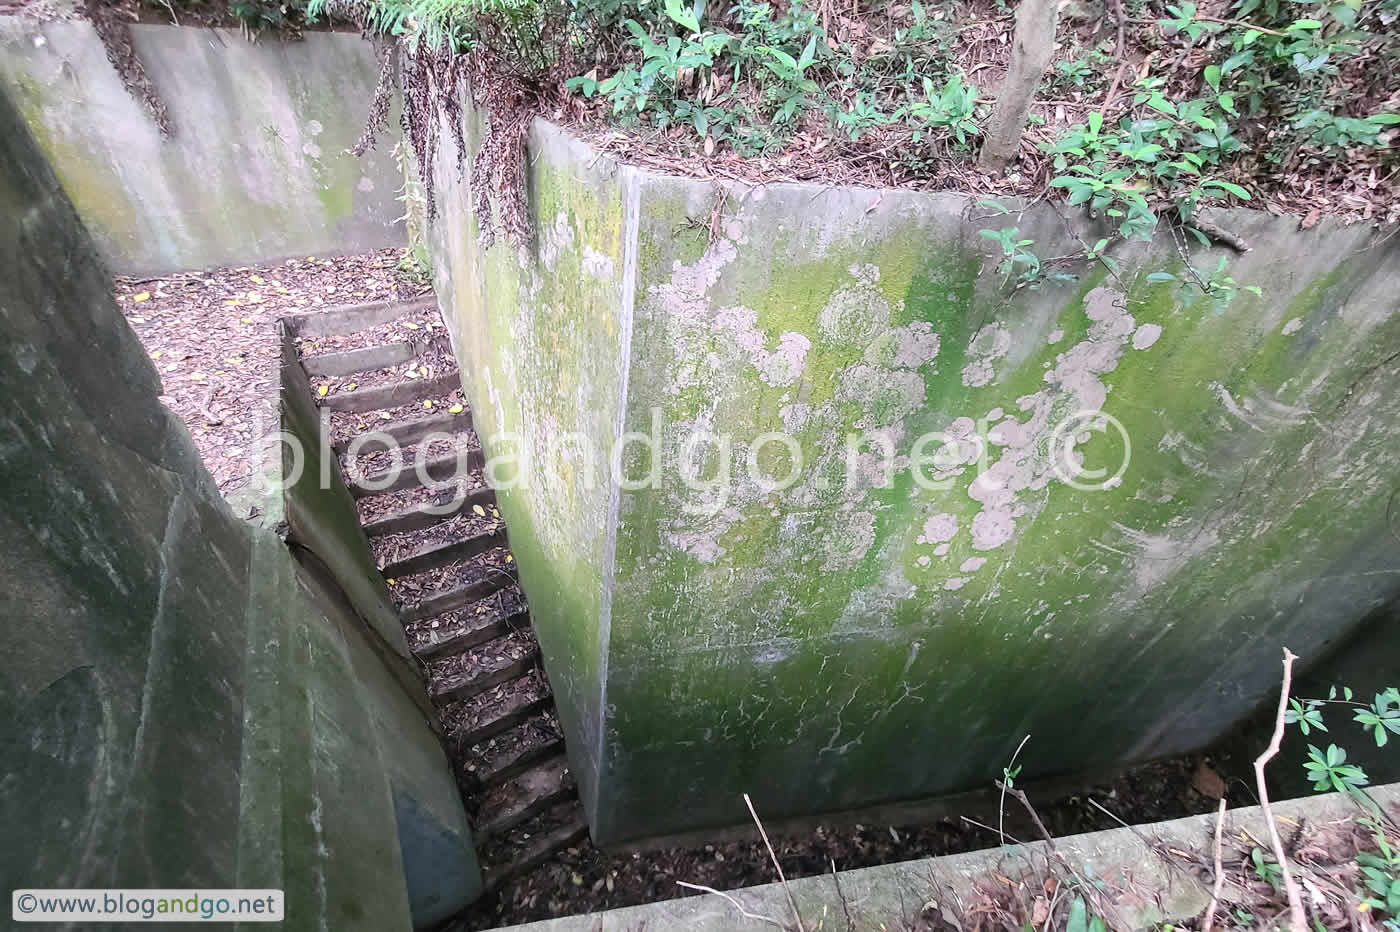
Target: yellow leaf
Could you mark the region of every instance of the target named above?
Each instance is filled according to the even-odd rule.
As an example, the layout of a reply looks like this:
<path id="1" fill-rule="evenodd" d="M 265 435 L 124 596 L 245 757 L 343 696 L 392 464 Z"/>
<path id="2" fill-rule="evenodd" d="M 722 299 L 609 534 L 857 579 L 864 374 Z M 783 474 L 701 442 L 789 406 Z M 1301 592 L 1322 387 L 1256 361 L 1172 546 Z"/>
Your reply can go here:
<path id="1" fill-rule="evenodd" d="M 307 303 L 306 299 L 302 298 L 294 298 L 294 304 L 301 306 Z"/>
<path id="2" fill-rule="evenodd" d="M 134 316 L 129 319 L 133 323 L 146 323 L 146 318 L 141 316 Z"/>
<path id="3" fill-rule="evenodd" d="M 424 408 L 429 409 L 433 408 L 433 402 L 430 400 L 425 400 L 423 403 Z"/>
<path id="4" fill-rule="evenodd" d="M 246 300 L 252 303 L 261 303 L 263 299 L 259 293 L 254 291 L 248 291 L 245 296 Z"/>
<path id="5" fill-rule="evenodd" d="M 258 275 L 254 274 L 249 277 L 251 281 L 256 284 L 264 284 L 264 279 Z"/>
<path id="6" fill-rule="evenodd" d="M 449 413 L 456 414 L 463 412 L 463 406 L 459 403 L 449 406 Z"/>
<path id="7" fill-rule="evenodd" d="M 346 390 L 352 391 L 357 387 L 357 383 L 352 382 L 345 386 Z"/>
<path id="8" fill-rule="evenodd" d="M 245 324 L 252 324 L 254 319 L 245 317 L 246 318 L 241 318 L 241 322 Z"/>
<path id="9" fill-rule="evenodd" d="M 226 358 L 226 362 L 232 365 L 240 365 L 243 361 L 242 359 L 234 357 Z"/>
<path id="10" fill-rule="evenodd" d="M 150 298 L 150 293 L 147 291 L 143 291 L 132 296 L 132 302 L 144 302 Z"/>
<path id="11" fill-rule="evenodd" d="M 163 351 L 156 351 L 151 354 L 152 359 L 159 359 L 163 355 Z"/>
<path id="12" fill-rule="evenodd" d="M 329 389 L 329 385 L 323 384 L 318 387 L 318 395 L 323 396 L 327 395 Z"/>
<path id="13" fill-rule="evenodd" d="M 241 303 L 238 299 L 226 299 L 223 301 L 224 305 L 229 306 L 236 306 Z"/>
<path id="14" fill-rule="evenodd" d="M 363 431 L 363 430 L 367 429 L 367 425 L 363 424 L 359 424 L 356 429 L 359 431 Z"/>
<path id="15" fill-rule="evenodd" d="M 477 504 L 478 505 L 473 505 L 473 511 L 476 515 L 484 517 L 485 515 L 485 510 L 481 505 Z"/>
<path id="16" fill-rule="evenodd" d="M 390 412 L 386 411 L 381 413 L 381 418 L 385 420 L 391 420 L 392 416 Z"/>
<path id="17" fill-rule="evenodd" d="M 505 556 L 505 563 L 509 563 L 513 562 L 513 555 L 508 553 Z"/>
<path id="18" fill-rule="evenodd" d="M 365 295 L 365 291 L 354 291 L 353 296 L 361 297 Z"/>
<path id="19" fill-rule="evenodd" d="M 390 587 L 396 584 L 395 579 L 389 578 L 385 580 Z"/>
<path id="20" fill-rule="evenodd" d="M 415 330 L 419 329 L 419 325 L 415 323 L 411 322 L 405 322 L 404 325 L 407 329 Z"/>

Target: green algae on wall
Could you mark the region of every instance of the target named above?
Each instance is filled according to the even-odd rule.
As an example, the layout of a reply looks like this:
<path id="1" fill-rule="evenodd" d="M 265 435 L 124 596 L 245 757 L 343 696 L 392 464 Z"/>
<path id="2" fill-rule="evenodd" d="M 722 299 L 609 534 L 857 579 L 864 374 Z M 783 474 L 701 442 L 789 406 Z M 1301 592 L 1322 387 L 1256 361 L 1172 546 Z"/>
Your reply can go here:
<path id="1" fill-rule="evenodd" d="M 379 69 L 371 49 L 355 35 L 311 32 L 297 42 L 244 39 L 237 31 L 153 25 L 133 26 L 133 46 L 171 111 L 175 135 L 163 140 L 140 103 L 125 90 L 89 23 L 76 21 L 41 22 L 20 16 L 0 18 L 0 80 L 10 91 L 109 265 L 118 273 L 153 274 L 309 254 L 353 252 L 402 244 L 404 237 L 398 226 L 397 170 L 386 144 L 358 158 L 347 152 L 360 134 Z"/>
<path id="2" fill-rule="evenodd" d="M 957 792 L 992 779 L 1028 732 L 1027 775 L 1111 766 L 1202 746 L 1243 716 L 1275 685 L 1281 645 L 1307 655 L 1349 631 L 1376 603 L 1400 594 L 1400 540 L 1384 526 L 1400 459 L 1400 392 L 1389 377 L 1400 352 L 1400 316 L 1387 275 L 1400 249 L 1358 227 L 1296 231 L 1289 220 L 1241 210 L 1228 218 L 1256 248 L 1232 261 L 1231 276 L 1266 293 L 1242 294 L 1221 311 L 1149 276 L 1182 265 L 1171 238 L 1119 248 L 1117 273 L 1088 267 L 1078 280 L 1013 291 L 998 277 L 966 198 L 885 191 L 874 210 L 869 191 L 775 185 L 731 190 L 712 238 L 713 187 L 615 165 L 550 127 L 535 128 L 530 186 L 538 242 L 528 256 L 500 247 L 461 263 L 468 222 L 439 223 L 438 265 L 453 289 L 473 288 L 471 315 L 459 314 L 457 338 L 481 433 L 512 426 L 535 466 L 535 486 L 504 493 L 513 542 L 522 528 L 521 570 L 552 679 L 566 683 L 559 700 L 596 840 L 604 844 L 744 821 L 744 791 L 773 819 Z M 581 429 L 591 451 L 619 451 L 613 497 L 583 494 L 577 458 L 546 453 L 554 431 Z M 1042 255 L 1074 253 L 1079 241 L 1051 209 L 1030 209 L 1020 225 Z M 589 251 L 609 252 L 607 288 L 589 287 Z"/>

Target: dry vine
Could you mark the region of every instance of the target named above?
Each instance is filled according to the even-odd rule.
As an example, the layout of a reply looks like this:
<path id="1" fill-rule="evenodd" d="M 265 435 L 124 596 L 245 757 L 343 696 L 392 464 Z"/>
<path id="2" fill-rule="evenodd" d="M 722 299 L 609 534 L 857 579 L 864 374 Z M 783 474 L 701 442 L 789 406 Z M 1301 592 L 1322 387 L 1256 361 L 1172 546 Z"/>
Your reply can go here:
<path id="1" fill-rule="evenodd" d="M 118 73 L 128 93 L 147 107 L 163 138 L 169 138 L 174 132 L 167 107 L 147 75 L 132 43 L 129 26 L 116 9 L 100 0 L 86 0 L 85 10 L 104 48 L 108 59 Z"/>

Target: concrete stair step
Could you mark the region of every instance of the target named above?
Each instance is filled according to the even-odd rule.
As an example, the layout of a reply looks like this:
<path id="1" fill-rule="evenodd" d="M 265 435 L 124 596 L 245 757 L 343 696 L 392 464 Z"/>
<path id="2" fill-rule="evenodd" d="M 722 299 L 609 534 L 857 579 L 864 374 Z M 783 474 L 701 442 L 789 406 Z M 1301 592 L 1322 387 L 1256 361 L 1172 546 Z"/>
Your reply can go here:
<path id="1" fill-rule="evenodd" d="M 495 768 L 479 777 L 484 787 L 492 787 L 513 779 L 537 766 L 564 755 L 565 747 L 563 739 L 557 738 L 544 743 L 522 749 L 508 759 L 499 762 Z"/>
<path id="2" fill-rule="evenodd" d="M 459 654 L 512 632 L 529 626 L 530 620 L 527 610 L 494 617 L 466 630 L 457 631 L 414 649 L 413 654 L 422 661 L 432 661 Z"/>
<path id="3" fill-rule="evenodd" d="M 479 448 L 462 453 L 449 453 L 430 458 L 421 463 L 421 470 L 416 462 L 405 462 L 400 469 L 389 468 L 347 482 L 350 493 L 356 498 L 385 494 L 406 489 L 425 486 L 420 471 L 431 481 L 445 481 L 460 476 L 466 476 L 484 466 L 484 456 Z"/>
<path id="4" fill-rule="evenodd" d="M 416 419 L 399 421 L 376 427 L 375 434 L 381 437 L 387 436 L 401 447 L 408 447 L 420 442 L 429 434 L 438 433 L 455 435 L 472 427 L 469 411 L 464 410 L 458 413 L 443 412 Z M 354 438 L 333 444 L 333 450 L 338 456 L 346 454 Z M 379 447 L 365 444 L 365 450 L 377 449 Z"/>
<path id="5" fill-rule="evenodd" d="M 471 698 L 487 690 L 525 675 L 539 663 L 540 655 L 537 645 L 524 656 L 487 671 L 473 671 L 446 678 L 432 690 L 432 701 L 437 705 L 444 705 L 452 702 Z"/>
<path id="6" fill-rule="evenodd" d="M 363 525 L 367 536 L 374 537 L 421 530 L 450 519 L 478 505 L 484 508 L 495 502 L 495 491 L 487 486 L 459 495 L 450 501 L 440 505 L 426 504 L 416 505 L 402 511 L 373 520 Z"/>
<path id="7" fill-rule="evenodd" d="M 533 837 L 529 846 L 522 851 L 511 861 L 497 868 L 488 870 L 485 884 L 487 891 L 493 891 L 506 880 L 521 873 L 527 872 L 545 863 L 558 852 L 584 839 L 589 832 L 580 806 L 576 816 L 550 832 Z"/>
<path id="8" fill-rule="evenodd" d="M 492 549 L 505 546 L 508 540 L 503 528 L 443 544 L 430 545 L 385 565 L 380 572 L 387 578 L 398 578 L 439 568 L 473 557 Z"/>
<path id="9" fill-rule="evenodd" d="M 302 364 L 307 373 L 312 376 L 340 377 L 362 372 L 384 369 L 411 361 L 418 353 L 418 347 L 409 342 L 397 342 L 365 348 L 302 357 Z"/>
<path id="10" fill-rule="evenodd" d="M 520 700 L 514 705 L 509 707 L 495 718 L 462 735 L 457 740 L 462 748 L 469 748 L 489 740 L 523 723 L 541 712 L 552 709 L 554 705 L 554 699 L 551 693 L 535 699 Z"/>
<path id="11" fill-rule="evenodd" d="M 513 563 L 508 569 L 503 570 L 494 568 L 487 570 L 479 577 L 457 587 L 439 592 L 423 600 L 416 606 L 400 613 L 404 623 L 416 622 L 467 606 L 518 582 Z"/>
<path id="12" fill-rule="evenodd" d="M 392 300 L 334 307 L 321 311 L 287 315 L 282 318 L 282 323 L 293 336 L 306 337 L 321 337 L 346 335 L 385 324 L 403 317 L 422 312 L 437 305 L 436 296 L 431 294 L 423 297 L 406 301 Z"/>
<path id="13" fill-rule="evenodd" d="M 408 380 L 390 385 L 365 388 L 325 396 L 317 399 L 320 405 L 334 411 L 361 413 L 390 409 L 448 394 L 461 387 L 458 372 L 454 371 L 427 379 Z"/>
<path id="14" fill-rule="evenodd" d="M 561 746 L 560 752 L 518 774 L 496 793 L 492 793 L 488 803 L 493 810 L 489 818 L 476 827 L 476 837 L 482 839 L 509 830 L 551 807 L 576 795 L 576 788 L 568 777 L 568 763 Z"/>

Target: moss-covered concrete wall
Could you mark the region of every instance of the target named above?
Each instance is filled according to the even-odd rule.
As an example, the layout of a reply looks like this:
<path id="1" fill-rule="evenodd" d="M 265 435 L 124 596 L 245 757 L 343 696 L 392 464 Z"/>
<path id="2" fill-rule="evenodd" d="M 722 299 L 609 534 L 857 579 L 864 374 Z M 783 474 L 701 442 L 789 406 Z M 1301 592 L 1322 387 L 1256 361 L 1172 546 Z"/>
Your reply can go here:
<path id="1" fill-rule="evenodd" d="M 173 136 L 163 139 L 145 107 L 127 92 L 90 24 L 82 21 L 40 22 L 23 16 L 0 16 L 0 83 L 15 101 L 112 269 L 120 273 L 155 274 L 311 254 L 348 253 L 401 244 L 405 237 L 394 221 L 402 212 L 394 197 L 401 182 L 391 154 L 393 133 L 361 159 L 347 152 L 362 131 L 379 68 L 370 46 L 354 34 L 310 33 L 296 43 L 263 38 L 251 43 L 236 30 L 150 25 L 131 26 L 134 49 L 171 115 Z"/>
<path id="2" fill-rule="evenodd" d="M 603 844 L 744 821 L 743 791 L 772 819 L 928 797 L 983 784 L 999 773 L 1026 733 L 1026 776 L 1074 772 L 1188 750 L 1214 740 L 1276 686 L 1282 645 L 1310 658 L 1400 589 L 1400 538 L 1388 524 L 1400 466 L 1400 307 L 1394 294 L 1400 239 L 1242 210 L 1221 217 L 1255 247 L 1246 256 L 1190 246 L 1190 261 L 1210 276 L 1222 255 L 1240 289 L 1228 304 L 1189 299 L 1163 272 L 1184 277 L 1183 250 L 1170 235 L 1114 250 L 1118 271 L 1078 265 L 1079 278 L 1016 289 L 980 231 L 1015 226 L 1040 257 L 1075 254 L 1100 234 L 1084 223 L 1071 227 L 1046 205 L 1006 216 L 959 196 L 793 185 L 731 186 L 717 216 L 715 185 L 621 166 L 539 122 L 530 136 L 531 248 L 477 250 L 468 196 L 445 161 L 434 253 L 487 453 L 504 451 L 500 428 L 531 458 L 531 483 L 501 496 L 597 840 Z M 607 473 L 615 453 L 623 469 L 589 490 L 587 462 Z"/>
<path id="3" fill-rule="evenodd" d="M 9 841 L 0 854 L 0 877 L 9 888 L 276 888 L 286 891 L 286 928 L 392 930 L 440 919 L 479 892 L 480 880 L 461 803 L 417 678 L 347 594 L 314 561 L 295 558 L 273 528 L 237 519 L 200 462 L 183 424 L 161 404 L 159 376 L 111 297 L 109 276 L 72 207 L 7 97 L 0 93 L 0 325 L 4 331 L 0 386 L 7 403 L 0 415 L 0 550 L 0 599 L 6 610 L 0 678 L 0 820 Z"/>

